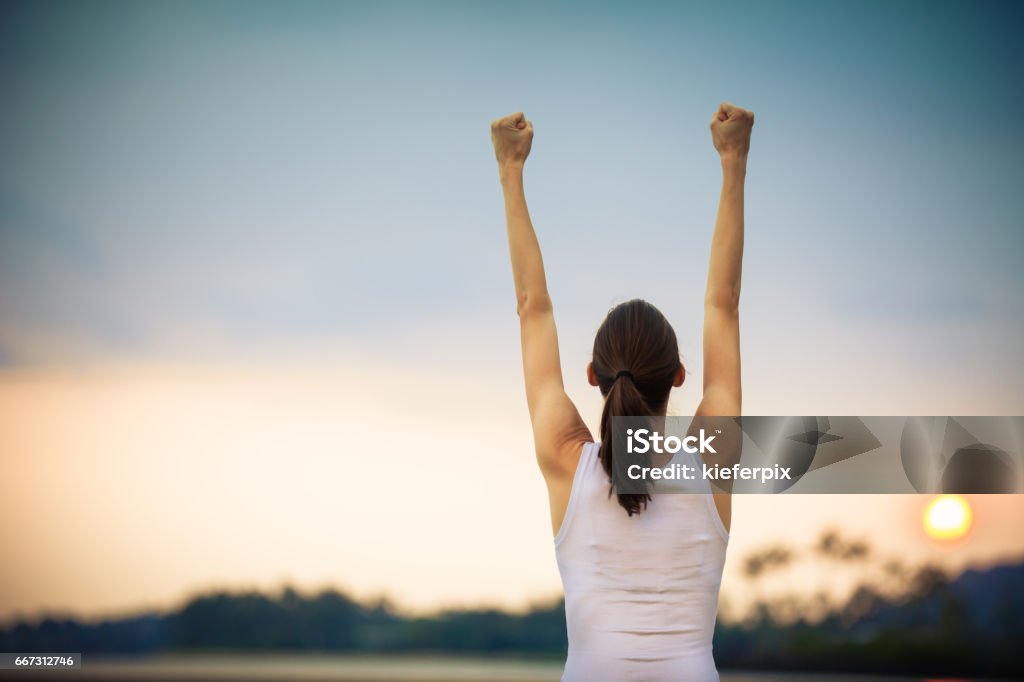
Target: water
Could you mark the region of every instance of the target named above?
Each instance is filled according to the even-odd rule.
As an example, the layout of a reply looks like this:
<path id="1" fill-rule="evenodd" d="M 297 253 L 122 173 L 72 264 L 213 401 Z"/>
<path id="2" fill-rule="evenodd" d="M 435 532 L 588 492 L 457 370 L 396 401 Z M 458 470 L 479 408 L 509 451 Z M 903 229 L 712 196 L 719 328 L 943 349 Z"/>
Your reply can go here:
<path id="1" fill-rule="evenodd" d="M 226 682 L 245 680 L 255 682 L 434 682 L 558 682 L 562 669 L 561 661 L 541 661 L 497 659 L 407 656 L 371 657 L 309 654 L 275 655 L 256 653 L 225 656 L 165 656 L 142 659 L 106 659 L 84 655 L 82 669 L 74 673 L 32 674 L 47 679 L 73 679 L 79 682 L 106 680 L 114 682 L 132 682 L 144 680 L 159 682 Z M 815 679 L 830 682 L 925 682 L 923 678 L 889 678 L 840 675 L 732 672 L 722 671 L 721 682 L 810 682 Z M 16 673 L 19 679 L 24 679 L 24 673 Z M 959 678 L 956 682 L 970 682 Z"/>

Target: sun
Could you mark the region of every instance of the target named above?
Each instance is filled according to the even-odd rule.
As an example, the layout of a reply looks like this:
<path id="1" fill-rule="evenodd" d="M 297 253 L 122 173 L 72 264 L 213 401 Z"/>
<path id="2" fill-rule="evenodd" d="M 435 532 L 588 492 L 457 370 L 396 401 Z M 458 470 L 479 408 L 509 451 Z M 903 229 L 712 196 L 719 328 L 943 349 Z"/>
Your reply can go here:
<path id="1" fill-rule="evenodd" d="M 923 522 L 926 534 L 931 538 L 938 541 L 950 541 L 959 539 L 965 536 L 972 526 L 972 511 L 968 502 L 962 497 L 958 495 L 939 495 L 928 504 L 924 512 Z"/>

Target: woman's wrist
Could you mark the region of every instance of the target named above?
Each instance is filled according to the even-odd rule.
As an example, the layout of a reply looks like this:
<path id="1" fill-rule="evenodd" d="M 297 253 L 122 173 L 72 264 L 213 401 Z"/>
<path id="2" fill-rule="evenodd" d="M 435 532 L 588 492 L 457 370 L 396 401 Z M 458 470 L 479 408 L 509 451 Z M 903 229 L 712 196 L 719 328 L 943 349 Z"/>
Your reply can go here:
<path id="1" fill-rule="evenodd" d="M 745 175 L 747 163 L 747 154 L 740 152 L 723 153 L 720 157 L 723 173 Z"/>
<path id="2" fill-rule="evenodd" d="M 510 180 L 521 179 L 524 166 L 524 161 L 508 161 L 506 162 L 499 162 L 499 174 L 500 178 L 503 183 Z"/>

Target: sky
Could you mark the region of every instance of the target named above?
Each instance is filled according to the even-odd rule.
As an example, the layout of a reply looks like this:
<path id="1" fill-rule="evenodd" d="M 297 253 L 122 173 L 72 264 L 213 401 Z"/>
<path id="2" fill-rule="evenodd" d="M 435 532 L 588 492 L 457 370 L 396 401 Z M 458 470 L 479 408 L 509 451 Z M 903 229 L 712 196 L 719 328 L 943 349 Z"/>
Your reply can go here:
<path id="1" fill-rule="evenodd" d="M 21 549 L 0 563 L 0 616 L 57 608 L 89 613 L 168 605 L 211 585 L 337 584 L 362 595 L 386 594 L 413 609 L 475 602 L 518 606 L 559 592 L 543 487 L 531 455 L 500 191 L 488 131 L 490 119 L 523 109 L 537 132 L 525 182 L 555 304 L 567 390 L 595 427 L 601 398 L 583 379 L 593 334 L 608 307 L 636 296 L 653 301 L 674 323 L 690 377 L 671 405 L 685 415 L 699 403 L 701 301 L 721 172 L 706 127 L 719 101 L 732 101 L 757 113 L 747 181 L 742 337 L 745 414 L 1024 415 L 1022 170 L 1019 3 L 519 3 L 146 3 L 5 3 L 0 12 L 0 535 Z M 976 533 L 956 548 L 932 546 L 919 532 L 924 497 L 819 498 L 738 499 L 729 556 L 781 538 L 803 541 L 831 524 L 952 568 L 1024 553 L 1005 531 L 1024 514 L 1020 497 L 980 498 Z M 366 471 L 384 477 L 380 490 L 353 483 Z"/>

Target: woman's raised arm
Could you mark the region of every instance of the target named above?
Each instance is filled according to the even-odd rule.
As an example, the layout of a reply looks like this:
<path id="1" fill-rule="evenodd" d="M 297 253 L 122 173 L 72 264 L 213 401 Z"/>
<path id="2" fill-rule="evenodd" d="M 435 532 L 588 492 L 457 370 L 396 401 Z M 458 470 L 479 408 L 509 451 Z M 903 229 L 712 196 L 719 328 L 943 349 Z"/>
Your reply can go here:
<path id="1" fill-rule="evenodd" d="M 750 139 L 754 116 L 752 112 L 723 102 L 711 119 L 712 140 L 720 155 L 723 177 L 719 207 L 713 236 L 705 300 L 703 349 L 704 365 L 703 397 L 697 415 L 740 416 L 741 398 L 739 327 L 739 305 L 744 237 L 744 187 Z"/>
<path id="2" fill-rule="evenodd" d="M 538 460 L 545 477 L 571 478 L 582 443 L 591 440 L 589 432 L 564 390 L 552 303 L 548 293 L 540 247 L 528 212 L 523 185 L 523 168 L 532 145 L 533 127 L 521 111 L 491 122 L 491 131 L 504 197 L 508 239 L 520 322 L 523 363 L 527 398 Z"/>

